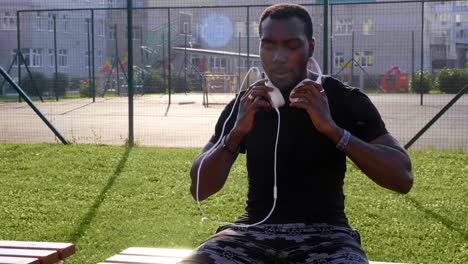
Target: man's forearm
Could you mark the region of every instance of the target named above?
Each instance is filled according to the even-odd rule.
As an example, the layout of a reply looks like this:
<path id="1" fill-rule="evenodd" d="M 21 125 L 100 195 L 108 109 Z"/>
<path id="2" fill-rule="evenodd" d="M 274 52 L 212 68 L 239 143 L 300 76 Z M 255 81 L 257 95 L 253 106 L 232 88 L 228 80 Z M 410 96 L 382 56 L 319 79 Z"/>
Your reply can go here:
<path id="1" fill-rule="evenodd" d="M 411 172 L 411 163 L 407 154 L 391 146 L 379 144 L 372 144 L 364 142 L 355 137 L 352 137 L 346 149 L 346 153 L 350 158 L 368 177 L 381 186 L 400 193 L 407 193 L 411 189 L 413 180 Z"/>
<path id="2" fill-rule="evenodd" d="M 404 149 L 401 148 L 398 143 L 391 135 L 386 134 L 369 143 L 363 141 L 356 137 L 352 136 L 346 146 L 345 153 L 368 177 L 381 186 L 401 193 L 406 193 L 411 189 L 413 180 L 411 172 L 411 163 L 409 158 Z M 328 134 L 330 138 L 336 145 L 343 135 L 343 130 L 339 128 Z"/>
<path id="3" fill-rule="evenodd" d="M 223 187 L 233 163 L 238 155 L 237 148 L 238 144 L 233 140 L 229 142 L 229 137 L 225 140 L 226 145 L 224 148 L 222 142 L 211 154 L 207 152 L 213 145 L 211 144 L 207 145 L 203 151 L 195 160 L 192 166 L 190 174 L 191 174 L 191 192 L 194 199 L 197 199 L 197 181 L 199 180 L 198 186 L 198 199 L 203 200 L 217 192 Z M 198 172 L 203 159 L 203 163 L 200 172 L 199 179 L 198 178 Z"/>

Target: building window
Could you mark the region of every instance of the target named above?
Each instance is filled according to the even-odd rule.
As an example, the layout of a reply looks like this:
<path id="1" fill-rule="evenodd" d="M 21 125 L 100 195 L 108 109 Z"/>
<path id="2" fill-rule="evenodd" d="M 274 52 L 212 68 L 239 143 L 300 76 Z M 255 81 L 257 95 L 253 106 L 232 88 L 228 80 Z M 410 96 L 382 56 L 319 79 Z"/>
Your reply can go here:
<path id="1" fill-rule="evenodd" d="M 344 53 L 342 52 L 335 52 L 334 57 L 334 67 L 336 68 L 340 68 L 344 67 L 345 62 L 344 59 Z"/>
<path id="2" fill-rule="evenodd" d="M 133 27 L 133 38 L 131 39 L 136 40 L 141 40 L 142 38 L 142 28 L 140 27 Z"/>
<path id="3" fill-rule="evenodd" d="M 116 39 L 116 30 L 115 26 L 112 25 L 108 27 L 108 38 L 112 40 L 115 39 Z"/>
<path id="4" fill-rule="evenodd" d="M 16 16 L 13 12 L 9 12 L 8 11 L 4 12 L 0 12 L 0 29 L 3 30 L 16 30 Z"/>
<path id="5" fill-rule="evenodd" d="M 31 57 L 30 55 L 31 61 L 30 66 L 33 67 L 42 67 L 42 49 L 31 49 Z"/>
<path id="6" fill-rule="evenodd" d="M 62 18 L 62 30 L 64 33 L 68 33 L 69 31 L 70 19 L 68 15 L 63 15 Z"/>
<path id="7" fill-rule="evenodd" d="M 89 62 L 90 56 L 89 51 L 86 51 L 85 54 L 84 60 L 84 64 L 86 68 L 89 68 Z"/>
<path id="8" fill-rule="evenodd" d="M 338 20 L 335 24 L 335 30 L 334 34 L 337 35 L 351 35 L 353 30 L 353 22 L 351 18 L 344 18 L 342 19 L 338 19 Z"/>
<path id="9" fill-rule="evenodd" d="M 95 65 L 104 65 L 104 60 L 103 51 L 99 50 L 98 52 L 97 50 L 97 64 Z"/>
<path id="10" fill-rule="evenodd" d="M 192 34 L 191 30 L 192 26 L 192 15 L 191 13 L 179 12 L 179 17 L 178 30 L 179 34 Z"/>
<path id="11" fill-rule="evenodd" d="M 55 14 L 51 13 L 48 13 L 47 26 L 49 32 L 53 32 L 54 30 L 54 20 Z"/>
<path id="12" fill-rule="evenodd" d="M 49 49 L 48 53 L 48 57 L 49 67 L 54 67 L 55 65 L 55 58 L 54 49 Z"/>
<path id="13" fill-rule="evenodd" d="M 136 27 L 133 27 L 132 35 L 132 39 L 135 40 L 141 40 L 142 38 L 142 28 L 138 26 L 134 26 Z M 128 29 L 127 27 L 125 36 L 127 39 L 128 33 Z"/>
<path id="14" fill-rule="evenodd" d="M 42 67 L 43 63 L 43 58 L 42 49 L 35 48 L 29 49 L 31 48 L 24 48 L 20 50 L 22 54 L 24 59 L 24 62 L 22 62 L 22 65 L 25 64 L 30 67 Z M 15 59 L 17 49 L 14 49 L 12 55 L 12 59 Z M 18 64 L 16 59 L 15 62 L 14 66 L 15 66 L 19 65 Z"/>
<path id="15" fill-rule="evenodd" d="M 455 6 L 468 6 L 468 2 L 460 1 L 456 1 L 455 4 Z"/>
<path id="16" fill-rule="evenodd" d="M 25 64 L 29 66 L 30 66 L 30 49 L 21 49 L 21 50 L 23 57 L 24 61 L 21 63 L 22 65 Z"/>
<path id="17" fill-rule="evenodd" d="M 363 51 L 355 53 L 355 59 L 362 67 L 366 67 L 373 66 L 373 62 L 374 60 L 373 56 L 373 52 L 369 51 Z"/>
<path id="18" fill-rule="evenodd" d="M 235 25 L 235 37 L 246 37 L 246 27 L 245 22 L 236 22 Z"/>
<path id="19" fill-rule="evenodd" d="M 248 69 L 247 60 L 245 59 L 237 59 L 236 62 L 236 69 L 246 70 Z"/>
<path id="20" fill-rule="evenodd" d="M 68 54 L 66 49 L 60 49 L 58 52 L 58 66 L 65 67 L 69 66 L 68 65 Z"/>
<path id="21" fill-rule="evenodd" d="M 97 35 L 101 37 L 105 36 L 104 35 L 104 22 L 103 20 L 99 20 L 97 24 Z"/>
<path id="22" fill-rule="evenodd" d="M 36 30 L 39 31 L 43 31 L 45 27 L 44 21 L 45 22 L 43 17 L 41 13 L 39 12 L 37 12 L 36 15 Z"/>
<path id="23" fill-rule="evenodd" d="M 369 18 L 370 19 L 366 19 L 363 24 L 363 34 L 366 35 L 371 35 L 373 32 L 373 19 Z"/>
<path id="24" fill-rule="evenodd" d="M 259 36 L 258 27 L 259 25 L 257 21 L 253 21 L 252 23 L 251 21 L 250 30 L 251 36 Z"/>
<path id="25" fill-rule="evenodd" d="M 227 62 L 226 58 L 214 57 L 210 57 L 210 66 L 211 72 L 225 72 L 226 70 Z"/>
<path id="26" fill-rule="evenodd" d="M 85 18 L 84 22 L 85 21 L 83 28 L 83 32 L 84 34 L 88 34 L 88 30 L 90 35 L 91 34 L 90 25 L 90 20 L 89 18 Z"/>
<path id="27" fill-rule="evenodd" d="M 191 64 L 194 66 L 198 66 L 200 62 L 200 57 L 199 59 L 198 55 L 192 55 L 191 60 Z"/>
<path id="28" fill-rule="evenodd" d="M 14 49 L 12 52 L 12 61 L 14 62 L 13 65 L 13 66 L 17 67 L 18 65 L 18 60 L 17 60 L 18 58 L 17 49 Z"/>

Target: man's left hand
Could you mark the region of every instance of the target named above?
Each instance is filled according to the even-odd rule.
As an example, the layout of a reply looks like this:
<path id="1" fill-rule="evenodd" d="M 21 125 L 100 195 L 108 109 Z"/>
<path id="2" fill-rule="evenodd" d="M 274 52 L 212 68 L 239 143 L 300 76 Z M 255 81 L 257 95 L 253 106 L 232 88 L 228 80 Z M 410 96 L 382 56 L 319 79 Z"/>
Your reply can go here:
<path id="1" fill-rule="evenodd" d="M 323 134 L 327 134 L 328 133 L 337 127 L 337 126 L 333 119 L 332 119 L 329 107 L 327 95 L 326 95 L 325 91 L 321 85 L 313 81 L 306 81 L 300 86 L 295 88 L 291 91 L 290 98 L 295 98 L 300 99 L 296 102 L 291 102 L 290 105 L 291 107 L 295 107 L 303 109 L 308 113 L 310 118 L 317 130 Z"/>

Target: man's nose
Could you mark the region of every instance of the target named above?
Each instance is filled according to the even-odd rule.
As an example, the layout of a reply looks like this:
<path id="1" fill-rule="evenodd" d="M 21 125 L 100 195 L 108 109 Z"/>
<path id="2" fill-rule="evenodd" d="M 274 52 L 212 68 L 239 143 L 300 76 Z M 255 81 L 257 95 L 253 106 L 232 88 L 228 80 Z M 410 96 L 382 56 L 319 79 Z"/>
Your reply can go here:
<path id="1" fill-rule="evenodd" d="M 273 62 L 276 63 L 285 63 L 287 60 L 287 51 L 283 48 L 278 48 L 275 52 L 274 56 L 273 57 Z"/>

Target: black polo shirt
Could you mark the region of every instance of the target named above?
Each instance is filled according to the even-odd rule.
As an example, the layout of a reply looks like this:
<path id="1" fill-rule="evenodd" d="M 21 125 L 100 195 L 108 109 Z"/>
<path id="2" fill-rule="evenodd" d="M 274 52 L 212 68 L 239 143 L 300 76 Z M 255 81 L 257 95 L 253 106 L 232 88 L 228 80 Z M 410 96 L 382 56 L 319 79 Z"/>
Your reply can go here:
<path id="1" fill-rule="evenodd" d="M 343 186 L 346 167 L 346 158 L 327 137 L 317 131 L 306 111 L 285 105 L 279 109 L 280 113 L 280 127 L 277 158 L 277 202 L 275 210 L 271 216 L 265 223 L 326 223 L 340 225 L 347 225 L 347 221 L 344 211 L 344 201 Z M 269 212 L 273 204 L 274 163 L 275 145 L 278 123 L 278 117 L 276 111 L 259 110 L 256 114 L 253 128 L 249 134 L 243 139 L 241 149 L 247 156 L 248 181 L 249 181 L 246 213 L 238 219 L 238 222 L 251 224 L 262 220 Z M 326 77 L 323 84 L 328 100 L 332 117 L 338 126 L 351 132 L 353 136 L 368 142 L 388 132 L 387 131 L 379 113 L 368 97 L 358 89 L 348 87 L 332 77 Z M 217 123 L 215 133 L 210 141 L 215 143 L 220 135 L 222 127 L 234 104 L 234 100 L 226 106 Z M 238 106 L 237 104 L 233 114 L 226 126 L 224 134 L 229 133 L 235 123 Z"/>

